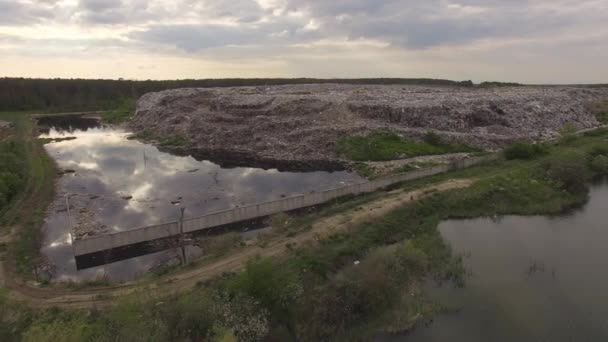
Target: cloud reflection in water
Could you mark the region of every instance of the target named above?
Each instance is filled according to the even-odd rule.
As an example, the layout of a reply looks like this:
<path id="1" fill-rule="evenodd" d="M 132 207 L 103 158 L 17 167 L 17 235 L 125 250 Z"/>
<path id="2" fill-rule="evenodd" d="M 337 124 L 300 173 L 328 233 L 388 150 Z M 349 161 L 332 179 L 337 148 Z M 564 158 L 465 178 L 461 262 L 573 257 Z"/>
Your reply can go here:
<path id="1" fill-rule="evenodd" d="M 159 151 L 156 147 L 126 138 L 130 133 L 120 129 L 105 127 L 96 127 L 74 130 L 54 127 L 41 138 L 60 138 L 72 135 L 78 139 L 58 142 L 46 145 L 47 151 L 57 162 L 60 169 L 72 169 L 76 173 L 63 175 L 58 182 L 57 197 L 49 213 L 45 227 L 45 240 L 42 252 L 51 264 L 57 265 L 56 272 L 57 279 L 89 279 L 105 274 L 111 278 L 121 280 L 130 280 L 145 272 L 161 258 L 167 258 L 167 251 L 79 272 L 75 269 L 65 208 L 65 195 L 69 196 L 72 217 L 75 222 L 84 221 L 90 224 L 79 224 L 76 230 L 80 236 L 84 233 L 81 228 L 89 225 L 104 232 L 119 231 L 176 220 L 179 214 L 179 205 L 186 208 L 185 217 L 190 217 L 221 210 L 329 188 L 361 181 L 357 175 L 346 172 L 311 172 L 299 173 L 243 167 L 227 169 L 208 161 L 198 161 L 191 157 L 182 157 Z"/>

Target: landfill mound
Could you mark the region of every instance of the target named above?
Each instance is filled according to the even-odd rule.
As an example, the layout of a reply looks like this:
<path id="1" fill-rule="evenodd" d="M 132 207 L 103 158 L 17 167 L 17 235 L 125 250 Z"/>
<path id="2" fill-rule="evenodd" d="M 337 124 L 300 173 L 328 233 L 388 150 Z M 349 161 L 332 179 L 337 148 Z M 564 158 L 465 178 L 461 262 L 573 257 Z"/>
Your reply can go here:
<path id="1" fill-rule="evenodd" d="M 555 137 L 566 123 L 572 123 L 579 129 L 593 128 L 600 125 L 589 106 L 608 97 L 608 88 L 553 86 L 489 87 L 466 87 L 313 84 L 259 87 L 203 88 L 176 89 L 146 94 L 138 100 L 136 113 L 130 125 L 134 132 L 161 137 L 186 137 L 194 150 L 240 155 L 262 160 L 291 161 L 321 161 L 342 162 L 336 150 L 336 143 L 340 137 L 366 134 L 379 131 L 389 131 L 414 139 L 420 139 L 430 130 L 439 134 L 445 143 L 462 143 L 486 150 L 495 150 L 521 139 L 539 140 Z"/>

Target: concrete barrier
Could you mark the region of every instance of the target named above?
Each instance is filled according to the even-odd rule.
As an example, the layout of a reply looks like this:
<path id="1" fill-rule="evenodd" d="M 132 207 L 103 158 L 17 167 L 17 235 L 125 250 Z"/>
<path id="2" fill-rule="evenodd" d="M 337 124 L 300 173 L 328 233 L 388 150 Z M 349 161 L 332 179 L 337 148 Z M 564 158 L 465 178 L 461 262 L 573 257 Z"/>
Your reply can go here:
<path id="1" fill-rule="evenodd" d="M 497 160 L 501 154 L 497 153 L 462 160 L 458 160 L 451 164 L 438 166 L 385 177 L 370 181 L 287 198 L 248 206 L 225 210 L 183 220 L 183 233 L 189 233 L 223 225 L 239 222 L 321 204 L 348 195 L 358 195 L 377 191 L 398 183 L 435 175 L 454 170 L 461 169 L 482 163 Z M 171 237 L 179 235 L 179 221 L 124 231 L 72 241 L 75 256 L 79 256 L 126 246 L 138 243 Z"/>

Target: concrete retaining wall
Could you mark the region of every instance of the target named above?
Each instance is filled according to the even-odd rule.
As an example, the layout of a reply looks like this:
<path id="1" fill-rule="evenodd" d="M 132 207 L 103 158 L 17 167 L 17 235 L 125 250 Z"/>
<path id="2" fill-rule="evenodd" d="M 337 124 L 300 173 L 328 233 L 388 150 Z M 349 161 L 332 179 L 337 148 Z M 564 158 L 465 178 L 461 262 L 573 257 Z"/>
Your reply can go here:
<path id="1" fill-rule="evenodd" d="M 226 210 L 184 220 L 183 229 L 185 233 L 193 232 L 209 228 L 271 215 L 279 213 L 322 204 L 334 199 L 350 195 L 356 195 L 373 192 L 401 182 L 422 178 L 447 172 L 451 170 L 461 169 L 482 163 L 499 159 L 499 154 L 491 154 L 458 161 L 450 165 L 442 165 L 431 168 L 418 170 L 386 177 L 371 181 L 283 199 L 279 200 Z M 74 241 L 73 246 L 75 256 L 79 256 L 148 241 L 179 235 L 179 225 L 177 221 L 163 224 L 88 238 Z"/>

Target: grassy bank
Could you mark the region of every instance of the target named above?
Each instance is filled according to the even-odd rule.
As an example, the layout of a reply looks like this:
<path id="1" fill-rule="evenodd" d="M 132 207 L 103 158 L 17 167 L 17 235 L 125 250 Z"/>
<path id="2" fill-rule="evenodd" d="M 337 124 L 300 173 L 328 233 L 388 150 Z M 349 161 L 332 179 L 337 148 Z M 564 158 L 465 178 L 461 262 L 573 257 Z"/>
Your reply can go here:
<path id="1" fill-rule="evenodd" d="M 19 179 L 10 199 L 4 206 L 0 219 L 1 224 L 4 228 L 2 233 L 11 236 L 8 250 L 10 257 L 9 267 L 13 267 L 17 272 L 27 277 L 31 277 L 34 266 L 38 259 L 41 237 L 40 229 L 43 222 L 46 210 L 54 195 L 54 181 L 56 173 L 55 164 L 46 153 L 41 142 L 33 136 L 34 125 L 26 113 L 0 113 L 0 120 L 10 121 L 15 125 L 9 137 L 1 144 L 8 144 L 13 146 L 11 161 L 6 166 L 19 165 L 15 169 Z M 4 165 L 9 159 L 3 158 Z"/>
<path id="2" fill-rule="evenodd" d="M 119 124 L 129 120 L 134 114 L 136 109 L 136 100 L 131 98 L 127 98 L 122 100 L 118 106 L 114 109 L 110 110 L 106 112 L 102 115 L 102 120 L 107 123 L 112 124 Z"/>
<path id="3" fill-rule="evenodd" d="M 342 137 L 337 143 L 337 149 L 339 154 L 348 159 L 355 161 L 384 161 L 409 158 L 426 155 L 438 155 L 450 153 L 465 152 L 476 152 L 477 150 L 468 146 L 459 144 L 447 144 L 442 142 L 440 137 L 433 133 L 428 133 L 423 142 L 418 142 L 404 138 L 392 133 L 382 132 L 378 132 L 363 136 Z"/>
<path id="4" fill-rule="evenodd" d="M 452 178 L 473 178 L 478 179 L 471 187 L 442 193 L 431 193 L 427 198 L 395 210 L 382 218 L 354 225 L 347 231 L 339 231 L 315 244 L 289 247 L 290 253 L 282 258 L 252 260 L 243 272 L 226 275 L 209 283 L 201 284 L 186 295 L 150 299 L 145 292 L 122 299 L 110 309 L 85 313 L 58 311 L 34 312 L 13 304 L 0 307 L 0 340 L 18 340 L 21 333 L 24 341 L 61 341 L 65 340 L 110 341 L 163 341 L 174 340 L 255 341 L 259 340 L 284 341 L 293 340 L 308 341 L 365 339 L 378 330 L 393 332 L 407 331 L 442 307 L 426 300 L 418 285 L 425 279 L 433 278 L 442 281 L 450 281 L 459 286 L 466 286 L 461 261 L 442 240 L 436 226 L 444 219 L 513 214 L 558 214 L 571 207 L 584 204 L 587 198 L 587 181 L 596 174 L 608 171 L 595 166 L 598 159 L 608 158 L 606 143 L 608 132 L 604 132 L 577 139 L 569 139 L 538 154 L 521 159 L 515 158 L 409 183 L 403 186 L 409 188 Z M 302 220 L 295 220 L 296 230 L 301 229 Z M 283 228 L 288 235 L 291 230 L 288 226 Z"/>

